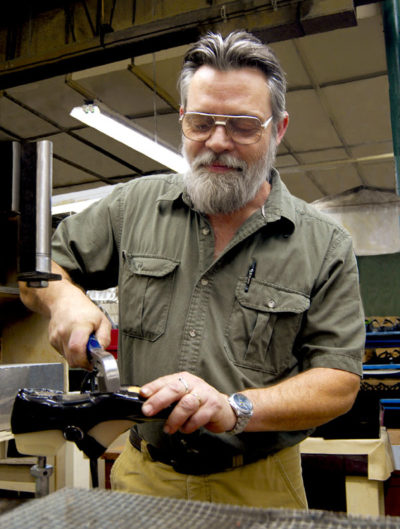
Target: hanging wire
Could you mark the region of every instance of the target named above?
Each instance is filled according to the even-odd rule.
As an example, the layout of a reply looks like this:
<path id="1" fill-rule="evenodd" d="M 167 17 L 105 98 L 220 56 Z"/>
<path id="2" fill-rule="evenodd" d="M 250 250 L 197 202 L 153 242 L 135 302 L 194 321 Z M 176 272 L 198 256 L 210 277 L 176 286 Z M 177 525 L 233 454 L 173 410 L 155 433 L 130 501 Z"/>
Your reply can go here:
<path id="1" fill-rule="evenodd" d="M 152 55 L 153 79 L 153 105 L 154 127 L 154 141 L 158 143 L 158 125 L 157 116 L 158 118 L 157 111 L 157 102 L 156 81 L 156 55 L 154 51 Z"/>
<path id="2" fill-rule="evenodd" d="M 152 65 L 153 87 L 153 106 L 154 128 L 154 141 L 158 144 L 158 137 L 157 104 L 156 80 L 156 55 L 154 51 L 152 54 Z M 157 6 L 157 0 L 153 0 L 152 5 L 152 15 L 153 19 L 155 18 Z"/>
<path id="3" fill-rule="evenodd" d="M 111 29 L 112 25 L 115 9 L 117 0 L 113 0 L 113 2 L 110 13 L 109 24 L 109 25 Z"/>

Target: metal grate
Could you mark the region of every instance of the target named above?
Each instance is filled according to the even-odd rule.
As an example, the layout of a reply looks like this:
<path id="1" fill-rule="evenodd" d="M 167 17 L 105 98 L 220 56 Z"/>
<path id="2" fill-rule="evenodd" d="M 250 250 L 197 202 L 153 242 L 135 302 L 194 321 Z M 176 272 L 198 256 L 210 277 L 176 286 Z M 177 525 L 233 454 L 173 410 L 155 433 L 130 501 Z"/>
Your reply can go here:
<path id="1" fill-rule="evenodd" d="M 0 527 L 10 529 L 78 529 L 202 529 L 400 529 L 400 518 L 381 517 L 377 518 L 348 516 L 325 511 L 301 511 L 278 509 L 257 509 L 221 504 L 216 504 L 128 494 L 105 490 L 63 489 L 44 498 L 32 500 L 0 517 Z"/>

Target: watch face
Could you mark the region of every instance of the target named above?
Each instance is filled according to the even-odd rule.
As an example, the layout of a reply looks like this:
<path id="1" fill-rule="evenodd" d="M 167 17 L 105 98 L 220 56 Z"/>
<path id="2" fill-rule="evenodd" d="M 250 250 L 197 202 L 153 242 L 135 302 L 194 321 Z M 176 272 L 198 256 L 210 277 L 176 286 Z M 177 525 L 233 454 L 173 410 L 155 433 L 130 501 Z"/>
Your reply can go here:
<path id="1" fill-rule="evenodd" d="M 242 412 L 247 414 L 252 412 L 253 407 L 252 403 L 245 395 L 238 393 L 237 393 L 232 396 L 235 402 L 235 403 L 242 411 Z"/>

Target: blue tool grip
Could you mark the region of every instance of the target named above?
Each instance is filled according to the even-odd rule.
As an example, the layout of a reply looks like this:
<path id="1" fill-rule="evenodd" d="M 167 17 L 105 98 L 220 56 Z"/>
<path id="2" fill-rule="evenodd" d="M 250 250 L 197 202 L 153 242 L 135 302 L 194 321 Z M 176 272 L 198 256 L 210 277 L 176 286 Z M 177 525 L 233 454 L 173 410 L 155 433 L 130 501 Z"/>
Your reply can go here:
<path id="1" fill-rule="evenodd" d="M 88 352 L 90 352 L 94 349 L 103 349 L 94 334 L 93 332 L 89 337 L 87 344 L 87 348 Z"/>

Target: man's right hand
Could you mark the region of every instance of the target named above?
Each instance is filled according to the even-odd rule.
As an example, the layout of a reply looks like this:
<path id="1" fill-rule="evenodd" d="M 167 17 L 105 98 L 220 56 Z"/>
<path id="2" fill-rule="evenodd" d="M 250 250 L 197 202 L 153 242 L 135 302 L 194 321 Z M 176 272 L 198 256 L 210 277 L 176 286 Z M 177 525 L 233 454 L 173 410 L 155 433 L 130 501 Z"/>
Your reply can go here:
<path id="1" fill-rule="evenodd" d="M 73 284 L 65 270 L 53 263 L 53 272 L 62 274 L 62 280 L 49 282 L 49 286 L 41 289 L 27 287 L 25 283 L 20 283 L 20 296 L 24 304 L 33 311 L 38 312 L 49 318 L 49 339 L 51 344 L 61 355 L 65 357 L 70 367 L 80 367 L 88 369 L 90 366 L 87 358 L 86 347 L 90 334 L 95 333 L 97 339 L 103 347 L 107 347 L 110 342 L 111 324 L 105 315 L 86 295 L 77 285 Z"/>
<path id="2" fill-rule="evenodd" d="M 88 369 L 89 365 L 87 357 L 86 347 L 90 334 L 94 332 L 98 341 L 103 347 L 107 347 L 110 342 L 110 337 L 111 325 L 109 321 L 102 311 L 81 291 L 72 285 L 76 292 L 70 291 L 66 299 L 62 300 L 53 307 L 49 324 L 49 338 L 51 345 L 57 349 L 66 359 L 70 367 L 80 367 Z"/>

